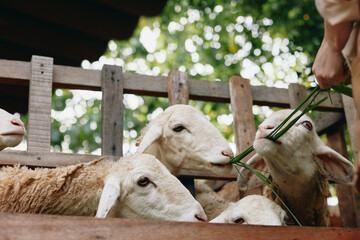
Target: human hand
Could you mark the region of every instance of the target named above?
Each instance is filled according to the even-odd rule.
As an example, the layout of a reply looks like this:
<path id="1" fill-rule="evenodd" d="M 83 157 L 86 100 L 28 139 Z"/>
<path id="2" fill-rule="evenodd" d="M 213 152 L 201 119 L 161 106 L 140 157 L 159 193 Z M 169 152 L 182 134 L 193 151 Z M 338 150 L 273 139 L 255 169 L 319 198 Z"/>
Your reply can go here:
<path id="1" fill-rule="evenodd" d="M 312 70 L 321 89 L 325 89 L 329 87 L 334 85 L 338 85 L 346 81 L 349 71 L 344 71 L 344 59 L 340 51 L 335 50 L 329 45 L 325 39 L 324 39 L 319 50 L 317 54 L 313 65 Z"/>

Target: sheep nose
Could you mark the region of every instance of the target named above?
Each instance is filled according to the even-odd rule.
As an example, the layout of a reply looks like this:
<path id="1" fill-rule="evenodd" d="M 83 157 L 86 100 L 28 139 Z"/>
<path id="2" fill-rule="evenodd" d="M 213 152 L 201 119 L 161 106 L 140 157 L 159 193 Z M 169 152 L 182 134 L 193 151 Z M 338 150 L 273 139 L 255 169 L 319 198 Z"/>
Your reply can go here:
<path id="1" fill-rule="evenodd" d="M 270 125 L 262 126 L 260 124 L 259 129 L 259 130 L 270 129 L 274 129 L 274 125 Z"/>
<path id="2" fill-rule="evenodd" d="M 223 153 L 221 154 L 230 158 L 233 158 L 234 156 L 232 153 L 225 151 L 220 152 Z"/>
<path id="3" fill-rule="evenodd" d="M 203 222 L 207 222 L 207 220 L 206 216 L 202 216 L 202 214 L 195 214 L 195 218 L 200 221 Z"/>
<path id="4" fill-rule="evenodd" d="M 11 121 L 11 125 L 12 124 L 16 126 L 24 127 L 23 123 L 18 119 L 12 119 Z"/>

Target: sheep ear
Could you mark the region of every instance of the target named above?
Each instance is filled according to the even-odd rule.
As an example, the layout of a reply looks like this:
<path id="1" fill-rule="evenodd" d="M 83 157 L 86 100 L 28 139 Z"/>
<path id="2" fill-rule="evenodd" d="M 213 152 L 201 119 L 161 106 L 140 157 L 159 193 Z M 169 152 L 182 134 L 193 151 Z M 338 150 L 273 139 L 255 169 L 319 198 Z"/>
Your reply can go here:
<path id="1" fill-rule="evenodd" d="M 319 170 L 321 174 L 329 179 L 338 183 L 351 183 L 354 173 L 353 172 L 353 166 L 350 161 L 345 158 L 341 155 L 329 147 L 325 146 L 326 145 L 322 145 L 315 149 L 314 158 L 317 164 Z"/>
<path id="2" fill-rule="evenodd" d="M 161 137 L 162 133 L 162 127 L 156 124 L 152 124 L 146 132 L 144 136 L 142 138 L 138 148 L 136 152 L 138 153 L 142 153 L 153 143 Z"/>
<path id="3" fill-rule="evenodd" d="M 249 189 L 255 188 L 262 185 L 263 183 L 253 172 L 247 169 L 243 168 L 241 168 L 240 173 L 237 180 L 239 188 L 241 191 L 245 191 Z M 267 166 L 264 159 L 260 155 L 256 154 L 246 162 L 246 164 L 255 169 L 265 176 L 268 177 L 270 176 Z"/>
<path id="4" fill-rule="evenodd" d="M 103 188 L 98 207 L 97 212 L 95 217 L 98 218 L 106 218 L 107 215 L 111 208 L 113 207 L 117 200 L 120 195 L 120 178 L 119 178 L 112 176 L 105 180 L 104 188 Z"/>

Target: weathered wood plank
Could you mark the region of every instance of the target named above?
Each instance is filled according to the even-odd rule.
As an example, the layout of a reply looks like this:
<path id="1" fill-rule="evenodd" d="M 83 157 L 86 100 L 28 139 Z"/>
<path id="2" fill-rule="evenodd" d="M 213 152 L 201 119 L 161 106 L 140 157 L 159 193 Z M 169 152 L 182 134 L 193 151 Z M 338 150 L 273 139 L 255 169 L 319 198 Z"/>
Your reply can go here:
<path id="1" fill-rule="evenodd" d="M 220 240 L 228 239 L 261 240 L 265 239 L 270 240 L 290 239 L 305 240 L 309 239 L 326 240 L 352 240 L 360 238 L 360 229 L 323 228 L 321 227 L 295 227 L 291 226 L 285 227 L 258 226 L 246 225 L 201 223 L 139 220 L 133 219 L 118 219 L 114 218 L 102 219 L 98 219 L 91 217 L 81 217 L 49 215 L 16 214 L 0 213 L 0 220 L 1 226 L 0 235 L 5 239 L 21 240 L 40 239 L 73 239 L 79 240 L 86 239 L 139 239 L 141 240 L 146 239 L 150 240 L 167 239 L 179 240 L 186 239 L 203 240 L 207 239 Z"/>
<path id="2" fill-rule="evenodd" d="M 324 112 L 319 116 L 314 119 L 313 120 L 315 124 L 317 133 L 320 135 L 324 134 L 325 133 L 331 129 L 336 128 L 336 126 L 345 122 L 345 116 L 343 113 L 335 112 Z"/>
<path id="3" fill-rule="evenodd" d="M 256 130 L 254 116 L 252 111 L 253 101 L 253 97 L 251 89 L 250 81 L 239 76 L 231 76 L 229 83 L 231 105 L 234 121 L 233 120 L 234 129 L 235 141 L 237 149 L 237 154 L 241 153 L 250 147 L 255 139 L 255 134 Z M 259 187 L 250 191 L 240 192 L 240 197 L 243 197 L 249 194 L 261 194 L 263 188 Z M 253 152 L 243 159 L 242 162 L 246 162 L 255 154 Z M 235 173 L 237 172 L 234 168 Z"/>
<path id="4" fill-rule="evenodd" d="M 186 72 L 177 71 L 172 69 L 169 73 L 168 78 L 167 87 L 168 85 L 168 93 L 169 103 L 170 105 L 179 104 L 188 104 L 189 100 L 189 93 L 188 80 L 187 82 L 188 76 Z"/>
<path id="5" fill-rule="evenodd" d="M 344 106 L 344 111 L 345 113 L 347 126 L 350 137 L 351 146 L 353 151 L 354 157 L 356 161 L 360 161 L 359 160 L 355 158 L 358 156 L 358 151 L 355 138 L 356 117 L 357 114 L 353 98 L 349 97 L 345 95 L 342 95 L 342 98 Z"/>
<path id="6" fill-rule="evenodd" d="M 47 57 L 33 56 L 31 63 L 31 76 L 29 92 L 29 105 L 28 134 L 28 139 L 27 146 L 29 151 L 39 151 L 48 152 L 50 151 L 51 129 L 51 112 L 52 90 L 53 66 L 53 59 Z M 42 118 L 41 122 L 37 121 Z"/>
<path id="7" fill-rule="evenodd" d="M 107 155 L 122 156 L 123 134 L 123 87 L 124 83 L 123 78 L 122 68 L 116 66 L 104 65 L 102 72 L 102 140 L 102 154 Z"/>
<path id="8" fill-rule="evenodd" d="M 54 65 L 54 75 L 53 86 L 55 87 L 96 90 L 101 91 L 101 70 L 90 70 L 73 67 L 69 67 L 58 65 Z M 162 97 L 167 97 L 168 92 L 167 85 L 167 77 L 157 76 L 153 76 L 131 73 L 124 73 L 124 93 L 131 93 L 141 95 L 155 96 Z M 218 102 L 230 103 L 229 85 L 225 82 L 216 82 L 202 80 L 188 79 L 189 91 L 189 98 L 195 100 L 204 100 Z M 264 105 L 282 107 L 284 108 L 289 107 L 289 97 L 288 90 L 279 88 L 260 86 L 252 86 L 253 100 L 255 105 Z M 18 61 L 0 60 L 0 83 L 29 84 L 30 74 L 26 67 L 30 63 Z M 333 104 L 328 100 L 321 105 L 320 110 L 333 111 L 342 111 L 342 103 L 340 94 L 334 93 L 332 96 Z M 324 91 L 319 98 L 328 95 Z"/>
<path id="9" fill-rule="evenodd" d="M 340 215 L 341 223 L 342 227 L 350 227 L 355 228 L 359 226 L 358 219 L 358 214 L 357 205 L 354 192 L 353 190 L 353 186 L 349 185 L 345 185 L 335 184 L 336 191 L 339 201 Z M 340 125 L 332 131 L 327 133 L 328 145 L 333 149 L 342 155 L 346 158 L 348 158 L 348 155 L 342 126 Z"/>

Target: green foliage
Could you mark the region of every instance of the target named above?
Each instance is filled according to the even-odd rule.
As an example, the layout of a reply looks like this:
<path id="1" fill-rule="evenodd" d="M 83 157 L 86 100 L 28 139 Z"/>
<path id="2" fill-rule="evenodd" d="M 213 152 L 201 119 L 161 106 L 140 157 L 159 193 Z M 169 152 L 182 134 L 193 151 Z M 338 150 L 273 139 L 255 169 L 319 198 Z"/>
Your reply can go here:
<path id="1" fill-rule="evenodd" d="M 310 87 L 314 80 L 308 78 L 311 73 L 310 64 L 315 55 L 323 34 L 322 20 L 315 8 L 314 2 L 309 0 L 303 1 L 268 0 L 254 1 L 245 0 L 239 1 L 231 0 L 169 0 L 165 8 L 160 16 L 148 18 L 141 17 L 133 35 L 129 40 L 121 41 L 111 40 L 103 58 L 99 60 L 97 65 L 101 67 L 102 59 L 116 59 L 125 71 L 157 75 L 167 75 L 170 69 L 177 69 L 188 72 L 190 78 L 223 81 L 228 81 L 232 75 L 240 75 L 250 79 L 252 84 L 274 86 L 278 85 L 285 87 L 288 82 L 301 82 Z M 65 123 L 54 118 L 52 122 L 52 145 L 57 152 L 66 149 L 76 152 L 92 152 L 100 147 L 101 125 L 101 104 L 99 99 L 83 100 L 80 104 L 83 113 Z M 142 97 L 141 103 L 135 108 L 129 106 L 125 103 L 124 135 L 126 144 L 131 145 L 138 136 L 140 131 L 148 122 L 150 118 L 149 114 L 158 108 L 167 108 L 168 100 L 164 98 Z M 232 123 L 225 123 L 217 121 L 219 116 L 232 116 L 229 104 L 195 101 L 190 101 L 191 105 L 195 106 L 209 116 L 211 121 L 229 141 L 234 142 L 233 128 Z M 70 101 L 74 96 L 71 91 L 63 90 L 63 94 L 58 96 L 54 93 L 53 106 L 54 112 L 68 111 L 75 108 Z M 264 119 L 265 115 L 261 110 L 255 117 L 256 126 Z M 144 39 L 155 38 L 156 44 L 151 46 L 144 44 Z M 89 63 L 89 67 L 95 67 Z"/>

